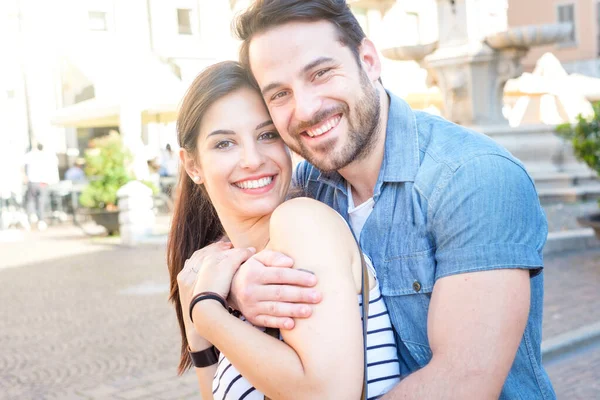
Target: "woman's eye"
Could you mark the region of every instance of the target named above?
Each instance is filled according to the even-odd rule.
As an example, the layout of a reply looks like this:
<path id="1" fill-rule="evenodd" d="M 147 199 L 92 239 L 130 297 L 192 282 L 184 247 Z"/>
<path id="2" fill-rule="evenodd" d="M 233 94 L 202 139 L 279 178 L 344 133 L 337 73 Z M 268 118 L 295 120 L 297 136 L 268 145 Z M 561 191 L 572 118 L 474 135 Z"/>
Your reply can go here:
<path id="1" fill-rule="evenodd" d="M 278 133 L 273 131 L 268 131 L 270 132 L 266 132 L 262 133 L 259 137 L 259 140 L 272 140 L 276 139 L 280 137 Z"/>
<path id="2" fill-rule="evenodd" d="M 232 145 L 231 141 L 219 141 L 215 146 L 215 148 L 220 149 L 224 149 L 229 147 Z"/>

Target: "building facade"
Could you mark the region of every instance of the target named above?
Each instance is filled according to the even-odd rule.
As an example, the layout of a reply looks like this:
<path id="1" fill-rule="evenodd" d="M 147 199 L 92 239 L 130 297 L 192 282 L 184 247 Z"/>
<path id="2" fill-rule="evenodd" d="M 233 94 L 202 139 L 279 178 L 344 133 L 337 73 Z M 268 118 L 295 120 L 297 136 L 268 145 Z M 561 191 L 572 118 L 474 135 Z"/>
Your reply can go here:
<path id="1" fill-rule="evenodd" d="M 508 15 L 508 22 L 510 27 L 534 24 L 547 24 L 561 22 L 571 22 L 574 28 L 571 39 L 563 43 L 532 49 L 524 61 L 525 70 L 532 70 L 537 60 L 546 52 L 552 52 L 561 62 L 567 71 L 571 73 L 577 73 L 600 78 L 600 0 L 509 0 Z"/>
<path id="2" fill-rule="evenodd" d="M 0 4 L 0 51 L 3 61 L 0 67 L 0 114 L 6 134 L 0 135 L 2 146 L 9 145 L 22 154 L 34 143 L 40 142 L 60 156 L 62 168 L 87 146 L 88 140 L 116 127 L 124 136 L 141 138 L 146 147 L 162 147 L 176 138 L 172 117 L 167 122 L 157 116 L 155 121 L 139 114 L 145 108 L 158 107 L 165 103 L 178 103 L 186 87 L 203 68 L 217 61 L 236 57 L 237 44 L 230 36 L 229 25 L 233 12 L 230 1 L 194 0 L 53 0 L 3 0 Z"/>

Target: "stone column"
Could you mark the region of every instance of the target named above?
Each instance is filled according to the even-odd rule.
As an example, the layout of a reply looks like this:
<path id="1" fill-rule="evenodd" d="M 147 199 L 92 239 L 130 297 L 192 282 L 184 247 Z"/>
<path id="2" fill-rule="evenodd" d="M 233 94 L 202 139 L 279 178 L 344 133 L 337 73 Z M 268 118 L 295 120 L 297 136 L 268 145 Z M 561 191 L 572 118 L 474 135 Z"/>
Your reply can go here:
<path id="1" fill-rule="evenodd" d="M 155 216 L 153 210 L 153 196 L 152 191 L 149 187 L 138 181 L 131 181 L 120 188 L 117 192 L 119 211 L 119 223 L 120 227 L 121 243 L 128 246 L 133 246 L 152 234 L 155 221 Z"/>

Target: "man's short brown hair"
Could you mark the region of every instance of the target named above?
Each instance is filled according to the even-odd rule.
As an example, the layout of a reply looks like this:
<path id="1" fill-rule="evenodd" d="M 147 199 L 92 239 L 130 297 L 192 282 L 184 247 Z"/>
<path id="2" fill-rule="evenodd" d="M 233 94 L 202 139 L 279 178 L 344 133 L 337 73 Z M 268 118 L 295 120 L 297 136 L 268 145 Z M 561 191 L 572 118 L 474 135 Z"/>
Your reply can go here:
<path id="1" fill-rule="evenodd" d="M 301 21 L 310 22 L 324 20 L 331 22 L 335 27 L 338 33 L 338 40 L 344 45 L 349 47 L 358 62 L 359 58 L 359 47 L 366 36 L 360 25 L 347 4 L 345 0 L 256 0 L 249 8 L 236 19 L 234 29 L 237 37 L 243 41 L 240 51 L 240 63 L 251 73 L 249 58 L 249 50 L 250 42 L 254 36 L 276 26 L 295 21 Z"/>

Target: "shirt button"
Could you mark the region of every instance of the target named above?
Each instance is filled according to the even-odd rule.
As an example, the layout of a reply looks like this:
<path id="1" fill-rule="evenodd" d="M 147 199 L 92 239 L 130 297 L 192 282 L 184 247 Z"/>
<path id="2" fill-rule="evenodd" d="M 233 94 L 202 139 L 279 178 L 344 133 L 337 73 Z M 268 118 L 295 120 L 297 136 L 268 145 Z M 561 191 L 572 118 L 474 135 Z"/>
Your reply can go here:
<path id="1" fill-rule="evenodd" d="M 412 286 L 414 291 L 417 292 L 419 292 L 421 290 L 421 286 L 420 282 L 416 281 L 414 281 Z"/>

